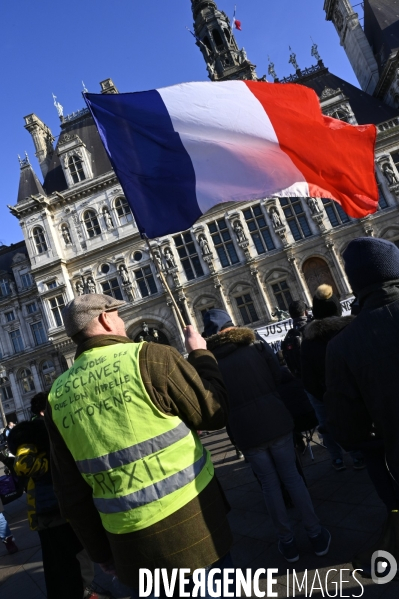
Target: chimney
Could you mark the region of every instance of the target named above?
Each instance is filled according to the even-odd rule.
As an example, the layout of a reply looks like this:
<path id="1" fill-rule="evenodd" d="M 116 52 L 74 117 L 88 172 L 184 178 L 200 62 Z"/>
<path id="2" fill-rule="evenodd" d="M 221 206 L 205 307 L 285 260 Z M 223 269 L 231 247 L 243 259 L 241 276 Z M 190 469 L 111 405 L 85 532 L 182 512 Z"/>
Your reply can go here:
<path id="1" fill-rule="evenodd" d="M 119 93 L 117 89 L 112 80 L 110 78 L 100 82 L 101 89 L 101 93 L 104 94 L 117 94 Z"/>

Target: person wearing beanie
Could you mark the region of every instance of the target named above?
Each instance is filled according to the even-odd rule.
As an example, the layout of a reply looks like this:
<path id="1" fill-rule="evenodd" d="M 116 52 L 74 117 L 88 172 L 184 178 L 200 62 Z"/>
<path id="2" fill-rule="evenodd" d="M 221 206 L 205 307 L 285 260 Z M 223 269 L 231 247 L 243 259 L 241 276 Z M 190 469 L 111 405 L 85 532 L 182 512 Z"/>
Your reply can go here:
<path id="1" fill-rule="evenodd" d="M 99 563 L 106 574 L 114 575 L 137 596 L 141 569 L 205 568 L 211 565 L 221 570 L 232 567 L 230 552 L 232 537 L 227 518 L 229 507 L 215 476 L 210 454 L 201 444 L 196 430 L 219 430 L 227 424 L 227 393 L 215 357 L 206 348 L 206 340 L 190 325 L 184 331 L 188 360 L 184 359 L 176 349 L 159 343 L 135 342 L 128 338 L 124 322 L 119 314 L 125 303 L 103 294 L 85 294 L 68 303 L 62 313 L 66 333 L 77 345 L 74 365 L 55 381 L 49 394 L 45 418 L 52 446 L 52 477 L 62 516 L 67 518 L 93 561 Z"/>
<path id="2" fill-rule="evenodd" d="M 327 284 L 322 284 L 317 289 L 313 298 L 312 310 L 314 319 L 305 327 L 303 334 L 303 341 L 301 347 L 301 364 L 302 380 L 310 401 L 316 413 L 323 438 L 323 442 L 330 455 L 333 467 L 337 470 L 344 470 L 345 466 L 342 449 L 333 436 L 327 429 L 327 415 L 326 408 L 323 402 L 323 397 L 326 390 L 325 379 L 325 360 L 328 343 L 352 321 L 352 316 L 342 316 L 342 307 L 331 286 Z M 355 469 L 360 469 L 364 467 L 362 452 L 354 451 L 351 455 Z"/>
<path id="3" fill-rule="evenodd" d="M 215 355 L 227 387 L 230 411 L 228 422 L 231 433 L 253 470 L 262 487 L 265 502 L 278 537 L 278 549 L 288 562 L 296 562 L 299 558 L 299 551 L 296 544 L 293 531 L 284 502 L 280 484 L 281 480 L 301 515 L 302 520 L 315 554 L 319 556 L 326 555 L 329 549 L 331 538 L 329 531 L 322 527 L 315 513 L 309 493 L 296 465 L 296 457 L 292 433 L 294 425 L 291 415 L 279 395 L 277 387 L 281 380 L 281 371 L 277 358 L 269 345 L 263 341 L 256 341 L 254 330 L 243 327 L 235 327 L 229 314 L 223 310 L 211 310 L 204 314 L 205 332 L 207 348 Z"/>
<path id="4" fill-rule="evenodd" d="M 399 250 L 394 243 L 383 239 L 368 237 L 351 240 L 343 254 L 346 274 L 357 299 L 359 312 L 355 319 L 337 336 L 328 345 L 326 359 L 326 389 L 325 400 L 331 425 L 337 439 L 345 449 L 362 446 L 369 474 L 380 497 L 387 507 L 388 519 L 383 533 L 376 546 L 356 557 L 353 561 L 354 567 L 370 571 L 371 556 L 376 548 L 388 551 L 399 561 L 399 403 L 398 399 L 399 379 Z"/>

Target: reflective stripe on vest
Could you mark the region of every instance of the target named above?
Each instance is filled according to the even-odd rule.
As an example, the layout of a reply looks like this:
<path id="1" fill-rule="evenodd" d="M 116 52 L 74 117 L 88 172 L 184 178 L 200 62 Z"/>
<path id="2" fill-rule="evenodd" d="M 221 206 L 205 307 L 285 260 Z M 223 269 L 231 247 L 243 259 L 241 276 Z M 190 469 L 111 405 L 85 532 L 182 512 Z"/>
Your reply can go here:
<path id="1" fill-rule="evenodd" d="M 100 498 L 94 499 L 94 503 L 100 513 L 108 514 L 122 512 L 142 506 L 160 499 L 193 481 L 199 474 L 205 465 L 207 458 L 205 448 L 203 454 L 195 463 L 165 479 L 159 482 L 140 490 L 125 496 L 117 498 L 103 499 Z"/>
<path id="2" fill-rule="evenodd" d="M 176 428 L 172 430 L 127 448 L 96 458 L 76 461 L 78 468 L 82 474 L 92 474 L 107 470 L 113 469 L 130 463 L 155 453 L 186 437 L 191 431 L 182 421 Z"/>
<path id="3" fill-rule="evenodd" d="M 172 514 L 196 497 L 212 480 L 214 472 L 209 452 L 203 448 L 196 432 L 189 429 L 179 417 L 162 413 L 153 403 L 146 390 L 140 374 L 139 355 L 142 345 L 128 343 L 92 349 L 81 354 L 72 367 L 55 381 L 49 395 L 53 420 L 72 455 L 83 478 L 92 489 L 93 501 L 99 512 L 104 528 L 114 534 L 127 533 L 146 528 Z"/>

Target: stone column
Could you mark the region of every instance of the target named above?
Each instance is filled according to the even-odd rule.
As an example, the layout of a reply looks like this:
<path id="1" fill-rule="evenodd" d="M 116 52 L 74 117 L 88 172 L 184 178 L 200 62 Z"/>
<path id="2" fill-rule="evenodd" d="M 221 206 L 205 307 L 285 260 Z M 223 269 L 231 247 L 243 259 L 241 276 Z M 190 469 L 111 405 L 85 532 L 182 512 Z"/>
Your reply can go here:
<path id="1" fill-rule="evenodd" d="M 303 279 L 302 275 L 296 262 L 296 257 L 291 253 L 287 254 L 287 258 L 294 272 L 295 277 L 298 285 L 304 296 L 308 305 L 308 306 L 312 306 L 312 298 L 307 287 L 306 283 Z"/>
<path id="2" fill-rule="evenodd" d="M 272 321 L 273 319 L 270 312 L 272 312 L 269 301 L 262 283 L 259 277 L 259 271 L 256 265 L 251 265 L 250 270 L 252 276 L 253 276 L 264 304 L 266 311 L 267 320 Z"/>
<path id="3" fill-rule="evenodd" d="M 344 268 L 343 268 L 336 250 L 334 242 L 332 239 L 326 239 L 326 245 L 332 258 L 334 265 L 340 277 L 340 281 L 342 289 L 345 295 L 352 295 L 352 291 L 347 278 Z"/>
<path id="4" fill-rule="evenodd" d="M 23 317 L 22 310 L 19 308 L 15 308 L 18 313 L 18 319 L 19 321 L 25 348 L 28 349 L 32 347 L 32 343 L 31 338 L 32 336 L 31 331 L 28 330 L 28 326 L 25 322 L 24 315 Z"/>
<path id="5" fill-rule="evenodd" d="M 231 314 L 231 311 L 228 300 L 225 295 L 224 292 L 221 281 L 217 275 L 216 275 L 214 276 L 213 277 L 213 282 L 214 286 L 219 292 L 221 300 L 223 307 L 224 310 Z"/>
<path id="6" fill-rule="evenodd" d="M 36 365 L 36 361 L 30 361 L 30 366 L 32 373 L 36 390 L 36 392 L 38 392 L 43 391 L 42 384 L 41 384 Z"/>
<path id="7" fill-rule="evenodd" d="M 24 404 L 20 392 L 19 387 L 16 381 L 13 369 L 7 369 L 7 376 L 9 379 L 11 387 L 14 402 L 15 410 L 17 414 L 18 421 L 24 420 Z M 22 419 L 21 417 L 22 414 Z"/>

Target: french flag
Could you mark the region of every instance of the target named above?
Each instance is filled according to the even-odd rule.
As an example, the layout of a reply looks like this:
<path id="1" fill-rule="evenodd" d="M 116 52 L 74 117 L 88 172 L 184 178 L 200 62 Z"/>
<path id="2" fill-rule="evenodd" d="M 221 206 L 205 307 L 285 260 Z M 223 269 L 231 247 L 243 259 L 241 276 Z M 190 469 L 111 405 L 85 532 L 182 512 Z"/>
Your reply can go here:
<path id="1" fill-rule="evenodd" d="M 375 125 L 354 126 L 323 115 L 315 92 L 301 85 L 246 81 L 226 81 L 222 82 L 193 82 L 145 92 L 117 94 L 84 94 L 113 167 L 131 207 L 141 234 L 152 238 L 188 229 L 202 215 L 218 203 L 232 201 L 249 201 L 273 196 L 330 198 L 338 202 L 349 216 L 361 218 L 377 210 L 378 192 L 374 171 L 374 150 L 376 131 Z"/>

